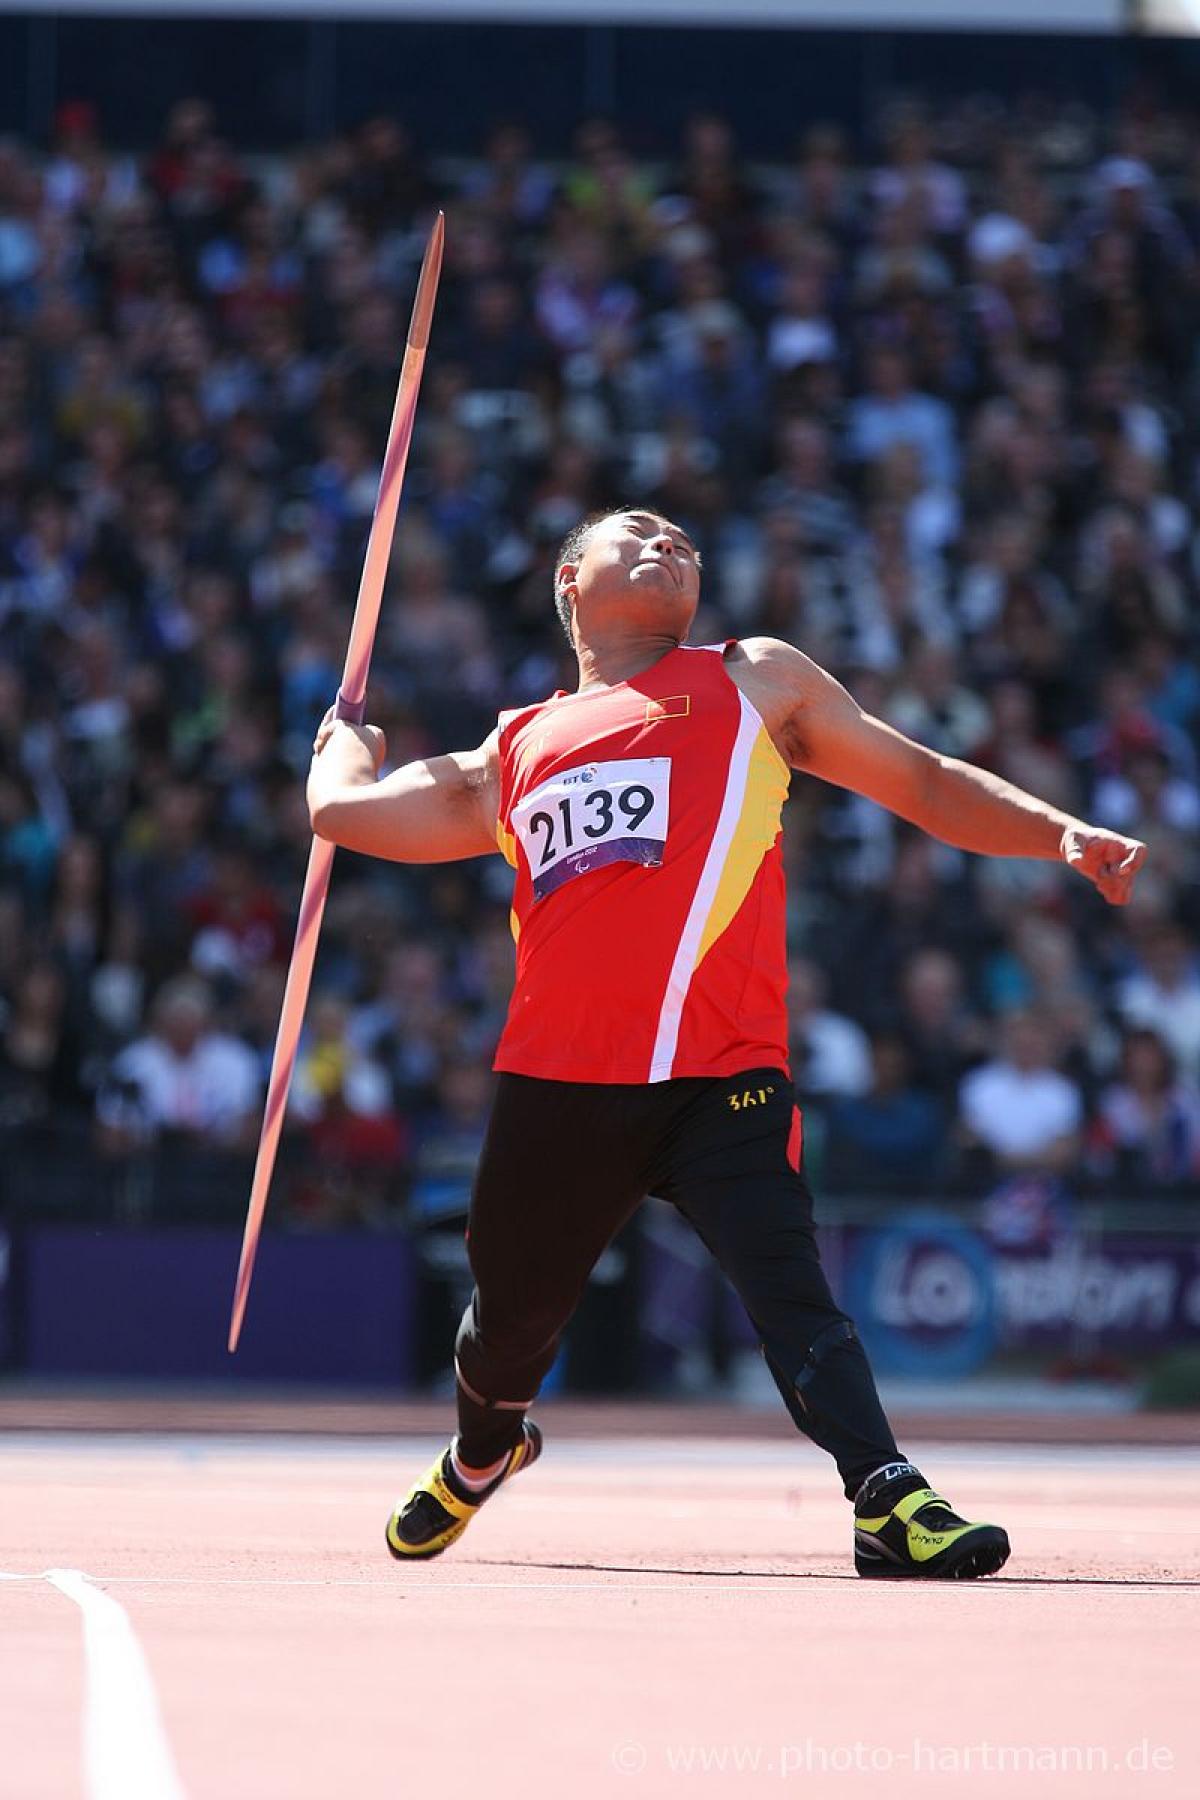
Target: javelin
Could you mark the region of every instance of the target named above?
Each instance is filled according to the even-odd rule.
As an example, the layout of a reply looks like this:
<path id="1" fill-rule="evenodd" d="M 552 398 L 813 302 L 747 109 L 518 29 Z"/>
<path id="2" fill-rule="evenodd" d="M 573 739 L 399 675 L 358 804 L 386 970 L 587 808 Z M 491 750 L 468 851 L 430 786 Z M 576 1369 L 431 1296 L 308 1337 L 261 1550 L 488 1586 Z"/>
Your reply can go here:
<path id="1" fill-rule="evenodd" d="M 363 723 L 368 674 L 409 450 L 442 261 L 445 216 L 439 211 L 429 237 L 417 286 L 404 357 L 336 707 L 336 717 L 357 724 Z M 238 1345 L 308 995 L 319 933 L 329 887 L 334 845 L 314 835 L 303 889 L 293 949 L 285 987 L 235 1287 L 228 1345 L 231 1354 Z"/>

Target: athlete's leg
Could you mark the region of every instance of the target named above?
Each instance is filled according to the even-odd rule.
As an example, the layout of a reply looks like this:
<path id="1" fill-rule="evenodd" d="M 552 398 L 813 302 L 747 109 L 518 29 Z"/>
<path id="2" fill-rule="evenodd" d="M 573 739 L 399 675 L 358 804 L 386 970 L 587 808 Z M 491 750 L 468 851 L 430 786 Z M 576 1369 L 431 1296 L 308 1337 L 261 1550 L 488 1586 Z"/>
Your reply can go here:
<path id="1" fill-rule="evenodd" d="M 664 1145 L 651 1190 L 672 1202 L 694 1227 L 733 1282 L 760 1337 L 766 1361 L 795 1424 L 834 1458 L 849 1499 L 878 1467 L 901 1459 L 860 1339 L 828 1288 L 814 1234 L 811 1196 L 800 1170 L 792 1083 L 779 1071 L 764 1070 L 723 1080 L 677 1082 L 681 1104 Z"/>
<path id="2" fill-rule="evenodd" d="M 459 1431 L 455 1441 L 397 1503 L 386 1526 L 387 1547 L 398 1560 L 437 1557 L 458 1540 L 489 1496 L 541 1454 L 541 1435 L 524 1415 L 551 1363 L 595 1261 L 646 1193 L 646 1146 L 653 1143 L 655 1118 L 661 1115 L 661 1089 L 584 1086 L 502 1074 L 474 1187 L 469 1221 L 468 1250 L 476 1285 L 457 1337 Z"/>
<path id="3" fill-rule="evenodd" d="M 467 1242 L 475 1289 L 457 1335 L 458 1455 L 469 1468 L 487 1468 L 520 1440 L 524 1416 L 555 1357 L 564 1327 L 577 1307 L 593 1265 L 644 1196 L 646 1176 L 643 1150 L 654 1090 L 553 1082 L 506 1074 L 501 1076 L 472 1195 Z"/>

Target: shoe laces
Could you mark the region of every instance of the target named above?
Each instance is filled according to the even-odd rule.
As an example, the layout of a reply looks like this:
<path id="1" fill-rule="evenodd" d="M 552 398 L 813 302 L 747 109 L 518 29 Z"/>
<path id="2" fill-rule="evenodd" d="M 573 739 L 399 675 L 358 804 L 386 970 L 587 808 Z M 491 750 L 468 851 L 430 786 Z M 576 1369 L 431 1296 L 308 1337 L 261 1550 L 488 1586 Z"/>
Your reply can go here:
<path id="1" fill-rule="evenodd" d="M 913 1521 L 931 1529 L 943 1529 L 947 1526 L 958 1526 L 968 1522 L 956 1514 L 945 1500 L 938 1496 L 921 1507 L 913 1514 Z"/>

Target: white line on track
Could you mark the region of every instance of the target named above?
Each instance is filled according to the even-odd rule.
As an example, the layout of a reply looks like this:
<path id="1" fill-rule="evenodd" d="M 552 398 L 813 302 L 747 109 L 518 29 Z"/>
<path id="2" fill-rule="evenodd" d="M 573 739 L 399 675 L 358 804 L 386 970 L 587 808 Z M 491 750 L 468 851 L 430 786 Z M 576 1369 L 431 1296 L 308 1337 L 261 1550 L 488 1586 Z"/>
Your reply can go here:
<path id="1" fill-rule="evenodd" d="M 715 1573 L 700 1580 L 684 1578 L 667 1581 L 531 1581 L 526 1579 L 473 1581 L 458 1581 L 391 1578 L 241 1578 L 204 1575 L 95 1577 L 91 1579 L 110 1586 L 162 1586 L 185 1585 L 218 1588 L 283 1589 L 372 1589 L 382 1594 L 399 1591 L 437 1593 L 452 1591 L 475 1593 L 488 1590 L 523 1592 L 532 1591 L 558 1592 L 579 1589 L 602 1592 L 702 1591 L 716 1584 L 739 1585 L 753 1591 L 772 1588 L 793 1589 L 798 1578 L 785 1575 L 748 1578 L 737 1574 Z M 36 1582 L 45 1577 L 12 1575 L 3 1578 L 15 1581 Z"/>
<path id="2" fill-rule="evenodd" d="M 477 1594 L 483 1591 L 526 1593 L 583 1591 L 614 1594 L 655 1592 L 692 1593 L 727 1591 L 731 1588 L 752 1593 L 775 1592 L 795 1593 L 805 1579 L 844 1579 L 861 1592 L 848 1565 L 840 1570 L 754 1575 L 714 1572 L 697 1579 L 683 1575 L 667 1581 L 644 1580 L 540 1581 L 526 1579 L 473 1581 L 413 1578 L 242 1578 L 205 1575 L 91 1577 L 106 1587 L 118 1585 L 144 1587 L 187 1585 L 209 1588 L 290 1589 L 370 1589 L 382 1594 L 424 1592 L 430 1596 L 447 1592 Z M 1188 1580 L 1129 1579 L 1109 1585 L 1127 1590 L 1135 1586 L 1154 1593 L 1195 1586 Z M 1031 1588 L 1037 1577 L 1028 1577 L 1019 1583 L 1001 1576 L 997 1582 L 977 1585 L 992 1591 L 1001 1583 L 1007 1589 Z M 9 1576 L 12 1580 L 35 1581 L 43 1577 Z M 963 1584 L 956 1584 L 955 1591 L 962 1591 Z"/>
<path id="3" fill-rule="evenodd" d="M 0 1579 L 46 1581 L 79 1607 L 83 1618 L 86 1675 L 83 1730 L 83 1772 L 86 1800 L 186 1800 L 165 1731 L 150 1669 L 128 1616 L 119 1603 L 79 1570 L 53 1569 L 35 1577 L 5 1574 Z"/>

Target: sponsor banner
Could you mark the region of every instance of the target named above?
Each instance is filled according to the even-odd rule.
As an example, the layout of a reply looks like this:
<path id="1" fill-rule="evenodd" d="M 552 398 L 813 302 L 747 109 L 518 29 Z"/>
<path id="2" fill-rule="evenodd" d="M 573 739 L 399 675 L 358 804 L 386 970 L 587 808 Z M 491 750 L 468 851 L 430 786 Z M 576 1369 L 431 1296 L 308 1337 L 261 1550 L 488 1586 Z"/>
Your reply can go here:
<path id="1" fill-rule="evenodd" d="M 911 1215 L 901 1223 L 880 1231 L 848 1232 L 846 1282 L 842 1299 L 878 1368 L 889 1372 L 949 1377 L 970 1372 L 984 1363 L 996 1345 L 998 1328 L 991 1252 L 977 1233 L 950 1218 L 934 1213 Z"/>
<path id="2" fill-rule="evenodd" d="M 1122 1235 L 1064 1239 L 1047 1251 L 1006 1253 L 995 1258 L 993 1279 L 1001 1343 L 1019 1348 L 1084 1336 L 1120 1347 L 1155 1349 L 1200 1338 L 1200 1243 L 1196 1239 Z"/>
<path id="3" fill-rule="evenodd" d="M 848 1231 L 846 1303 L 880 1368 L 899 1373 L 951 1375 L 978 1368 L 996 1351 L 1112 1350 L 1130 1354 L 1153 1354 L 1197 1339 L 1200 1332 L 1200 1244 L 1195 1237 L 1106 1232 L 1092 1235 L 1065 1230 L 1048 1244 L 996 1248 L 980 1233 L 941 1215 L 910 1217 L 887 1231 Z"/>
<path id="4" fill-rule="evenodd" d="M 827 1225 L 818 1234 L 831 1288 L 857 1326 L 877 1367 L 885 1373 L 950 1378 L 977 1370 L 998 1353 L 1112 1350 L 1120 1354 L 1151 1355 L 1200 1339 L 1200 1238 L 1186 1234 L 1082 1233 L 1060 1224 L 1048 1239 L 998 1246 L 982 1231 L 936 1210 L 920 1210 L 882 1228 Z M 684 1359 L 757 1344 L 741 1304 L 689 1227 L 667 1210 L 645 1209 L 640 1312 L 644 1367 L 648 1377 L 664 1377 Z"/>

